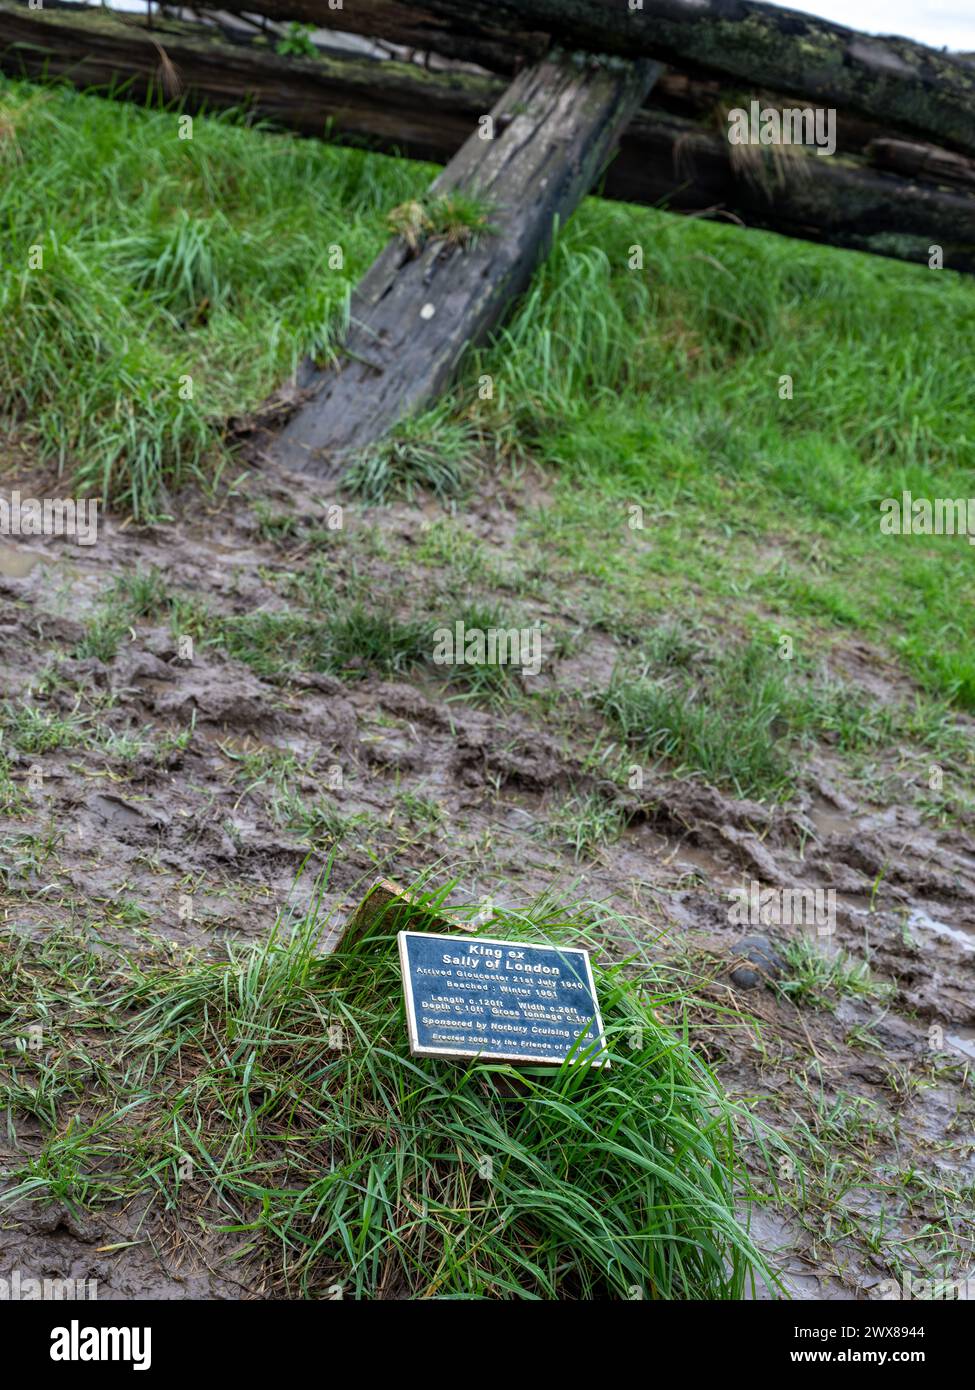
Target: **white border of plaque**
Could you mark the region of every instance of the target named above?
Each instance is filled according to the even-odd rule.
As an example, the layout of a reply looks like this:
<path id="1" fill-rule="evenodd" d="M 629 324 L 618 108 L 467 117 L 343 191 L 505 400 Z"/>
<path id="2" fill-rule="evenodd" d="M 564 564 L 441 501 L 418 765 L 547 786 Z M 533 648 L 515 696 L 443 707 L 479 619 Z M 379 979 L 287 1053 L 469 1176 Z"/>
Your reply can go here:
<path id="1" fill-rule="evenodd" d="M 562 1066 L 566 1058 L 554 1058 L 550 1055 L 502 1053 L 487 1050 L 475 1051 L 468 1047 L 450 1048 L 434 1048 L 421 1046 L 418 1041 L 412 984 L 406 942 L 408 937 L 447 942 L 454 949 L 467 943 L 503 946 L 524 950 L 556 951 L 565 955 L 581 956 L 584 960 L 589 987 L 594 1008 L 594 1020 L 603 1053 L 596 1059 L 588 1058 L 584 1055 L 596 1040 L 591 1040 L 578 1056 L 571 1058 L 570 1065 L 580 1063 L 597 1068 L 609 1068 L 610 1062 L 589 954 L 585 948 L 564 946 L 559 944 L 484 937 L 463 937 L 455 933 L 449 934 L 405 930 L 397 933 L 399 955 L 406 1007 L 406 1013 L 410 1050 L 413 1055 L 447 1058 L 457 1057 L 513 1063 L 529 1063 L 535 1065 Z"/>

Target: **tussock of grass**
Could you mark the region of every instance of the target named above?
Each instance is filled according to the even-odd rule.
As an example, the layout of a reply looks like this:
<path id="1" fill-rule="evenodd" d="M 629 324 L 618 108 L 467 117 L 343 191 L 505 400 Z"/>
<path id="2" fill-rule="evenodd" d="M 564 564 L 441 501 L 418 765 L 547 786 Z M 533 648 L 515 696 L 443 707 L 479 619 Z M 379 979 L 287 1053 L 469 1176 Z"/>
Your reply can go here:
<path id="1" fill-rule="evenodd" d="M 795 766 L 781 739 L 790 702 L 785 684 L 767 647 L 755 642 L 719 655 L 696 683 L 688 676 L 659 679 L 643 674 L 617 673 L 599 703 L 640 755 L 674 761 L 680 770 L 700 773 L 715 785 L 732 788 L 738 796 L 784 797 L 795 787 Z"/>
<path id="2" fill-rule="evenodd" d="M 207 1193 L 212 1220 L 243 1235 L 268 1262 L 276 1288 L 314 1296 L 339 1283 L 348 1298 L 736 1298 L 762 1263 L 735 1212 L 745 1179 L 736 1157 L 736 1128 L 749 1118 L 734 1110 L 685 1038 L 659 1022 L 654 1009 L 675 1003 L 649 976 L 639 992 L 618 968 L 595 968 L 613 1066 L 599 1075 L 580 1065 L 545 1071 L 412 1058 L 408 1052 L 400 976 L 390 924 L 379 921 L 346 952 L 323 959 L 316 952 L 324 923 L 315 903 L 303 922 L 279 925 L 263 944 L 236 948 L 227 962 L 151 966 L 107 961 L 90 946 L 69 936 L 18 945 L 16 969 L 2 978 L 6 1040 L 34 1020 L 39 997 L 58 1045 L 55 1055 L 5 1053 L 4 1102 L 11 1116 L 39 1119 L 45 1136 L 37 1154 L 24 1160 L 2 1200 L 58 1198 L 73 1207 L 96 1206 L 141 1194 L 177 1219 L 187 1155 L 193 1162 L 194 1209 Z M 573 910 L 548 902 L 492 921 L 490 935 L 593 944 L 589 924 Z"/>
<path id="3" fill-rule="evenodd" d="M 384 211 L 429 182 L 430 168 L 254 131 L 231 115 L 194 120 L 193 140 L 178 139 L 177 114 L 86 97 L 63 88 L 48 90 L 0 78 L 0 113 L 15 126 L 18 163 L 0 182 L 0 219 L 10 273 L 0 279 L 0 378 L 4 383 L 2 409 L 80 486 L 88 486 L 141 515 L 164 511 L 167 493 L 193 477 L 211 477 L 225 456 L 221 427 L 226 417 L 254 407 L 285 378 L 305 352 L 329 354 L 343 317 L 349 290 L 385 241 Z M 29 250 L 43 249 L 43 269 L 28 269 Z M 343 268 L 328 265 L 333 245 L 343 248 Z"/>
<path id="4" fill-rule="evenodd" d="M 446 676 L 450 686 L 459 693 L 450 698 L 475 701 L 498 705 L 510 698 L 520 679 L 520 668 L 512 664 L 492 663 L 486 661 L 469 663 L 461 662 L 436 668 L 439 674 Z M 520 624 L 508 613 L 499 607 L 489 604 L 472 603 L 468 601 L 455 609 L 444 612 L 436 625 L 453 630 L 455 623 L 462 622 L 466 633 L 476 630 L 485 633 L 493 630 L 500 632 L 520 631 Z M 508 655 L 518 656 L 517 649 Z"/>
<path id="5" fill-rule="evenodd" d="M 340 603 L 331 618 L 318 619 L 294 612 L 262 612 L 215 621 L 214 638 L 233 658 L 244 661 L 262 677 L 275 679 L 302 671 L 316 671 L 349 678 L 361 677 L 372 671 L 388 674 L 402 673 L 429 654 L 429 633 L 424 625 L 414 620 L 401 620 L 383 604 L 370 607 L 360 601 Z"/>
<path id="6" fill-rule="evenodd" d="M 495 231 L 489 222 L 489 206 L 483 199 L 461 190 L 453 190 L 448 193 L 409 200 L 393 209 L 387 216 L 387 225 L 390 231 L 404 239 L 412 255 L 416 255 L 428 240 L 442 241 L 447 247 L 464 247 L 475 244 L 480 237 Z"/>
<path id="7" fill-rule="evenodd" d="M 549 812 L 545 822 L 544 833 L 552 841 L 570 848 L 576 861 L 592 857 L 602 846 L 613 842 L 619 838 L 627 824 L 627 816 L 622 807 L 607 801 L 597 793 L 584 796 L 574 796 Z"/>
<path id="8" fill-rule="evenodd" d="M 477 438 L 470 426 L 441 418 L 434 412 L 402 423 L 386 438 L 359 452 L 347 471 L 344 480 L 347 490 L 368 504 L 379 505 L 401 494 L 411 501 L 418 491 L 427 489 L 442 501 L 459 496 L 472 477 L 472 457 Z"/>
<path id="9" fill-rule="evenodd" d="M 796 1002 L 832 1012 L 843 997 L 863 997 L 882 998 L 891 995 L 892 985 L 875 979 L 866 960 L 858 960 L 841 950 L 831 952 L 814 941 L 802 937 L 782 943 L 782 951 L 788 967 L 786 977 L 776 983 L 776 988 Z"/>

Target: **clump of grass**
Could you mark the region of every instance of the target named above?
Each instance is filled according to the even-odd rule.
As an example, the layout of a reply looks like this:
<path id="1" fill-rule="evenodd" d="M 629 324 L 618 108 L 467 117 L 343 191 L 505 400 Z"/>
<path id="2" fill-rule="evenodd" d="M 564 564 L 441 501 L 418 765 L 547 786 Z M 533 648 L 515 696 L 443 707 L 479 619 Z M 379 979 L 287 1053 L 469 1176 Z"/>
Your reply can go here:
<path id="1" fill-rule="evenodd" d="M 317 669 L 320 649 L 319 625 L 302 614 L 289 611 L 261 611 L 239 616 L 220 618 L 215 616 L 212 631 L 214 638 L 233 659 L 245 662 L 260 678 L 273 681 L 286 679 L 304 669 Z"/>
<path id="2" fill-rule="evenodd" d="M 428 640 L 425 626 L 417 620 L 402 620 L 388 607 L 382 604 L 370 607 L 358 600 L 344 600 L 328 620 L 288 610 L 256 613 L 224 619 L 217 623 L 214 638 L 235 658 L 246 663 L 265 679 L 281 679 L 303 670 L 327 673 L 357 679 L 373 671 L 389 674 L 401 673 L 421 661 L 428 653 Z"/>
<path id="3" fill-rule="evenodd" d="M 277 825 L 295 833 L 309 845 L 330 847 L 340 844 L 352 829 L 370 820 L 366 813 L 344 813 L 336 806 L 320 799 L 306 800 L 296 791 L 287 788 L 271 798 L 270 814 Z"/>
<path id="4" fill-rule="evenodd" d="M 0 705 L 0 728 L 5 736 L 20 753 L 28 755 L 48 753 L 66 747 L 80 747 L 88 742 L 87 718 L 76 709 L 66 715 L 23 701 L 8 701 Z"/>
<path id="5" fill-rule="evenodd" d="M 97 611 L 86 621 L 84 634 L 73 649 L 74 656 L 84 659 L 93 658 L 106 664 L 114 661 L 119 645 L 131 626 L 124 610 L 110 605 Z"/>
<path id="6" fill-rule="evenodd" d="M 697 680 L 687 673 L 662 680 L 643 673 L 617 672 L 598 704 L 614 720 L 634 749 L 644 756 L 672 760 L 680 770 L 701 774 L 717 786 L 730 787 L 738 796 L 785 797 L 794 789 L 797 774 L 792 758 L 783 743 L 791 697 L 769 647 L 754 642 L 717 654 L 713 661 L 695 672 Z"/>
<path id="7" fill-rule="evenodd" d="M 449 584 L 455 589 L 469 591 L 476 586 L 500 587 L 506 580 L 510 586 L 512 579 L 512 568 L 499 566 L 487 546 L 454 518 L 436 518 L 423 528 L 411 555 L 419 564 L 431 567 L 444 566 Z"/>
<path id="8" fill-rule="evenodd" d="M 696 631 L 687 624 L 669 620 L 654 628 L 642 648 L 643 656 L 650 668 L 675 668 L 690 669 L 706 655 L 706 636 Z"/>
<path id="9" fill-rule="evenodd" d="M 270 746 L 238 747 L 228 741 L 220 745 L 221 752 L 235 764 L 235 779 L 245 784 L 242 795 L 246 795 L 255 789 L 269 783 L 279 791 L 284 791 L 293 779 L 301 775 L 303 770 L 298 761 L 297 755 L 292 749 Z"/>
<path id="10" fill-rule="evenodd" d="M 334 568 L 327 559 L 320 555 L 314 555 L 309 564 L 282 577 L 284 592 L 301 604 L 318 612 L 334 606 L 336 599 L 335 574 Z"/>
<path id="11" fill-rule="evenodd" d="M 446 675 L 450 683 L 461 692 L 456 698 L 497 705 L 509 700 L 518 688 L 520 668 L 509 661 L 504 663 L 485 660 L 469 662 L 458 660 L 460 654 L 454 651 L 454 664 L 435 667 L 437 671 Z M 520 626 L 501 608 L 486 604 L 473 604 L 464 607 L 437 625 L 454 632 L 456 622 L 461 621 L 467 634 L 475 630 L 485 634 L 491 631 L 520 634 Z M 518 659 L 518 647 L 509 645 L 507 654 Z"/>
<path id="12" fill-rule="evenodd" d="M 109 597 L 128 619 L 154 618 L 168 611 L 172 599 L 168 580 L 159 567 L 151 566 L 147 569 L 138 567 L 130 573 L 120 576 L 113 584 Z"/>
<path id="13" fill-rule="evenodd" d="M 384 244 L 384 211 L 429 184 L 429 167 L 249 129 L 245 113 L 195 118 L 192 142 L 176 139 L 176 113 L 50 88 L 0 79 L 1 126 L 12 133 L 2 144 L 17 175 L 0 179 L 0 219 L 12 260 L 0 283 L 2 411 L 42 453 L 63 468 L 78 492 L 87 487 L 140 516 L 165 515 L 168 495 L 191 479 L 210 484 L 229 457 L 223 422 L 252 409 L 284 380 L 305 353 L 329 355 L 339 332 L 350 287 Z M 334 269 L 323 227 L 340 228 L 345 267 Z"/>
<path id="14" fill-rule="evenodd" d="M 396 798 L 396 810 L 397 818 L 406 821 L 413 828 L 423 833 L 433 833 L 442 825 L 446 818 L 446 812 L 442 803 L 429 797 L 409 791 L 401 791 Z"/>
<path id="15" fill-rule="evenodd" d="M 92 743 L 110 757 L 127 762 L 133 762 L 144 756 L 152 749 L 151 734 L 151 725 L 141 730 L 114 730 L 97 725 L 92 736 Z"/>
<path id="16" fill-rule="evenodd" d="M 108 665 L 114 660 L 121 642 L 137 620 L 156 618 L 172 610 L 174 600 L 164 573 L 155 566 L 144 569 L 140 566 L 114 580 L 105 593 L 99 606 L 86 622 L 84 634 L 73 650 L 78 658 L 94 658 Z"/>
<path id="17" fill-rule="evenodd" d="M 11 761 L 0 748 L 0 814 L 9 815 L 17 815 L 23 807 L 23 798 L 19 788 L 13 778 Z"/>
<path id="18" fill-rule="evenodd" d="M 787 967 L 787 976 L 776 982 L 776 988 L 795 1002 L 832 1012 L 844 997 L 883 998 L 892 994 L 892 984 L 874 979 L 867 961 L 855 959 L 842 950 L 828 953 L 806 936 L 784 941 L 782 951 Z"/>
<path id="19" fill-rule="evenodd" d="M 401 494 L 411 501 L 418 492 L 426 490 L 442 501 L 459 496 L 469 483 L 473 471 L 471 459 L 478 438 L 469 425 L 448 420 L 438 413 L 408 419 L 382 440 L 360 451 L 350 464 L 344 478 L 345 487 L 368 504 L 379 505 Z"/>
<path id="20" fill-rule="evenodd" d="M 774 1283 L 736 1211 L 751 1189 L 738 1156 L 737 1129 L 753 1123 L 730 1103 L 685 1036 L 660 1022 L 657 1010 L 676 1001 L 649 976 L 640 991 L 617 967 L 594 965 L 612 1065 L 607 1072 L 569 1064 L 551 1070 L 418 1058 L 409 1054 L 393 923 L 380 917 L 350 945 L 323 959 L 318 951 L 326 925 L 317 896 L 302 921 L 279 923 L 263 943 L 232 947 L 227 961 L 138 965 L 119 956 L 111 970 L 74 938 L 20 945 L 18 967 L 0 981 L 7 1032 L 21 1028 L 40 990 L 59 1036 L 59 1066 L 17 1055 L 7 1070 L 4 1100 L 14 1123 L 29 1114 L 45 1133 L 38 1151 L 19 1159 L 1 1201 L 60 1199 L 86 1208 L 150 1193 L 176 1212 L 187 1156 L 193 1160 L 194 1201 L 250 1239 L 243 1254 L 263 1261 L 268 1288 L 317 1297 L 336 1285 L 355 1298 L 591 1299 L 736 1299 L 755 1272 Z M 491 936 L 593 945 L 591 918 L 548 900 L 523 913 L 502 912 L 491 922 Z M 420 929 L 443 894 L 428 895 L 408 915 Z"/>
<path id="21" fill-rule="evenodd" d="M 596 792 L 585 796 L 574 796 L 548 813 L 544 832 L 549 839 L 571 849 L 576 861 L 591 857 L 599 848 L 618 839 L 627 825 L 628 817 L 622 808 L 607 801 Z"/>
<path id="22" fill-rule="evenodd" d="M 295 512 L 275 512 L 268 503 L 258 498 L 252 506 L 257 523 L 257 532 L 261 539 L 278 543 L 294 539 L 302 529 L 303 518 Z"/>
<path id="23" fill-rule="evenodd" d="M 412 199 L 393 208 L 387 216 L 387 225 L 390 231 L 403 238 L 411 254 L 415 256 L 429 240 L 441 241 L 449 247 L 466 247 L 474 245 L 481 236 L 494 233 L 495 229 L 489 222 L 490 207 L 486 201 L 474 194 L 455 189 L 447 193 L 426 196 L 420 199 Z"/>
<path id="24" fill-rule="evenodd" d="M 368 669 L 390 674 L 402 673 L 429 655 L 429 639 L 426 626 L 417 619 L 402 620 L 390 609 L 381 605 L 370 607 L 360 600 L 353 600 L 339 610 L 328 623 L 324 635 L 323 668 L 337 674 L 364 674 Z"/>
<path id="25" fill-rule="evenodd" d="M 220 212 L 207 217 L 194 216 L 181 208 L 170 223 L 162 223 L 115 242 L 113 247 L 121 268 L 129 279 L 184 327 L 205 322 L 211 312 L 220 308 L 228 297 L 229 287 L 221 273 L 217 248 L 227 229 L 220 224 Z"/>

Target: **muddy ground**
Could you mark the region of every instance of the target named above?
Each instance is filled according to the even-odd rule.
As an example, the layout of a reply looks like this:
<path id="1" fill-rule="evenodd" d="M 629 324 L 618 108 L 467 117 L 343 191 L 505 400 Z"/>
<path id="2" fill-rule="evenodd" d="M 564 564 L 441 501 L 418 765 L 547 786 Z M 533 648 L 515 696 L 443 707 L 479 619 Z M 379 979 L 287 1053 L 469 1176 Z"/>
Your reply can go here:
<path id="1" fill-rule="evenodd" d="M 544 558 L 518 537 L 521 517 L 546 505 L 545 480 L 499 474 L 451 516 L 432 500 L 368 510 L 346 503 L 341 531 L 329 534 L 323 520 L 333 493 L 310 480 L 255 471 L 227 497 L 181 499 L 171 523 L 145 528 L 104 517 L 97 546 L 40 538 L 0 542 L 0 691 L 77 725 L 77 741 L 29 755 L 4 742 L 23 804 L 0 821 L 4 873 L 0 895 L 6 933 L 42 935 L 61 923 L 93 924 L 139 951 L 223 953 L 229 937 L 261 938 L 288 897 L 310 895 L 315 867 L 339 839 L 326 901 L 340 919 L 375 878 L 459 880 L 455 898 L 519 905 L 551 887 L 617 908 L 654 954 L 692 984 L 691 1035 L 728 1090 L 780 1131 L 808 1165 L 805 1192 L 785 1170 L 776 1195 L 757 1152 L 748 1156 L 767 1202 L 750 1217 L 760 1242 L 795 1297 L 871 1298 L 912 1251 L 913 1268 L 967 1275 L 972 1257 L 975 886 L 975 837 L 970 828 L 927 820 L 908 795 L 873 804 L 829 745 L 812 751 L 797 799 L 772 809 L 649 766 L 641 790 L 624 785 L 608 769 L 621 755 L 588 697 L 605 686 L 619 652 L 611 634 L 578 618 L 583 580 L 547 575 Z M 158 567 L 171 591 L 183 591 L 223 615 L 283 609 L 300 574 L 354 575 L 360 592 L 389 595 L 404 613 L 451 582 L 450 564 L 412 558 L 431 528 L 445 524 L 476 536 L 489 557 L 481 597 L 519 600 L 563 640 L 525 697 L 492 704 L 462 698 L 431 666 L 390 678 L 367 670 L 342 677 L 304 672 L 270 680 L 198 635 L 188 659 L 168 617 L 133 620 L 112 656 L 78 654 L 117 577 Z M 235 1242 L 124 1209 L 82 1217 L 62 1206 L 19 1206 L 0 1215 L 0 1275 L 19 1267 L 55 1277 L 98 1278 L 100 1297 L 261 1297 L 267 1287 L 262 1268 L 234 1260 Z M 729 889 L 756 880 L 765 887 L 837 889 L 836 935 L 824 949 L 846 949 L 892 987 L 888 997 L 851 993 L 826 1005 L 794 1000 L 766 982 L 745 990 L 731 980 L 741 928 L 729 920 Z M 568 800 L 592 795 L 620 811 L 620 837 L 576 853 L 550 831 Z M 843 651 L 844 675 L 875 698 L 902 696 L 910 686 L 867 647 L 852 643 Z M 280 809 L 285 795 L 333 807 L 341 830 L 302 833 Z M 10 440 L 2 486 L 37 496 L 52 484 Z M 8 1170 L 41 1139 L 37 1125 L 9 1122 L 0 1138 L 0 1160 Z M 892 749 L 885 785 L 897 787 L 898 757 Z M 627 954 L 626 940 L 606 939 L 607 956 Z M 802 928 L 768 929 L 779 941 Z"/>

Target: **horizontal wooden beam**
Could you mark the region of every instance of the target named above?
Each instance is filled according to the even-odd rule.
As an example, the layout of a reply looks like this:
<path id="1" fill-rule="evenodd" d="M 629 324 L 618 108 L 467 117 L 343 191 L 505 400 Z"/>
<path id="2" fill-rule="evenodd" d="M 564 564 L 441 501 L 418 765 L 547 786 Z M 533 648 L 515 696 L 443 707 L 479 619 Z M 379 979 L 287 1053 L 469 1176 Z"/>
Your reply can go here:
<path id="1" fill-rule="evenodd" d="M 565 47 L 630 57 L 645 56 L 732 77 L 757 91 L 771 89 L 804 97 L 815 104 L 858 113 L 891 128 L 975 155 L 975 66 L 907 38 L 870 36 L 820 18 L 752 0 L 641 0 L 637 9 L 624 0 L 408 0 L 348 0 L 337 10 L 326 0 L 259 0 L 259 13 L 382 38 L 455 57 L 464 57 L 501 71 L 509 71 L 526 57 L 536 58 L 552 40 Z M 254 0 L 227 0 L 224 9 L 254 12 Z"/>
<path id="2" fill-rule="evenodd" d="M 284 58 L 269 48 L 228 41 L 216 31 L 157 19 L 149 32 L 140 20 L 103 11 L 29 10 L 11 0 L 0 0 L 0 68 L 10 73 L 63 78 L 82 88 L 98 87 L 140 101 L 173 96 L 160 48 L 176 71 L 180 101 L 189 110 L 247 106 L 255 115 L 302 134 L 355 142 L 443 164 L 449 160 L 504 91 L 504 79 L 472 73 L 428 71 L 414 64 L 355 57 Z M 975 199 L 960 192 L 969 162 L 941 151 L 871 150 L 876 169 L 852 159 L 795 155 L 796 163 L 770 167 L 766 181 L 732 163 L 732 148 L 714 131 L 665 109 L 646 107 L 634 117 L 599 189 L 607 196 L 699 215 L 705 214 L 837 246 L 926 262 L 931 243 L 943 246 L 948 267 L 975 273 Z M 702 107 L 710 94 L 679 73 L 660 78 L 660 99 Z"/>
<path id="3" fill-rule="evenodd" d="M 178 100 L 190 111 L 244 107 L 260 117 L 307 136 L 323 138 L 332 124 L 346 141 L 360 139 L 376 148 L 445 163 L 470 133 L 473 112 L 488 112 L 504 86 L 502 79 L 468 74 L 429 73 L 417 65 L 350 56 L 305 58 L 279 56 L 269 45 L 231 41 L 217 29 L 156 18 L 150 30 L 142 17 L 77 6 L 31 11 L 16 0 L 0 0 L 0 69 L 11 75 L 61 78 L 82 89 L 97 88 L 142 102 Z"/>

